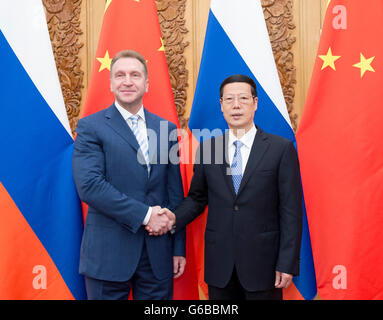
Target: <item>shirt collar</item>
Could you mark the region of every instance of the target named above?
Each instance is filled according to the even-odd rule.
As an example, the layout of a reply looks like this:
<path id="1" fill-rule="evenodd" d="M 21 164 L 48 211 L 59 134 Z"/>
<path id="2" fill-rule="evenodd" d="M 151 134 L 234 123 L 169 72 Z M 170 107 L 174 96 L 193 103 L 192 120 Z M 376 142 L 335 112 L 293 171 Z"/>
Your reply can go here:
<path id="1" fill-rule="evenodd" d="M 116 101 L 114 103 L 116 107 L 121 114 L 125 121 L 127 121 L 133 114 L 128 111 L 124 108 Z M 139 117 L 145 121 L 145 115 L 143 106 L 141 106 L 141 107 L 137 113 L 135 114 L 139 115 Z"/>
<path id="2" fill-rule="evenodd" d="M 242 142 L 247 148 L 251 149 L 257 130 L 254 124 L 249 131 L 239 139 L 233 134 L 231 130 L 229 130 L 229 134 L 228 143 L 229 147 L 233 145 L 234 142 L 238 140 Z"/>

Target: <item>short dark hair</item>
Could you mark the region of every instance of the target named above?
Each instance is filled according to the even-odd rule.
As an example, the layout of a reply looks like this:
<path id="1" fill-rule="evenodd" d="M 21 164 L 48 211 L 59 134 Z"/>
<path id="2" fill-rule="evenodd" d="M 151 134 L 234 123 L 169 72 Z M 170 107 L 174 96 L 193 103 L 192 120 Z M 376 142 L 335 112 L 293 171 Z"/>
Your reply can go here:
<path id="1" fill-rule="evenodd" d="M 145 77 L 147 77 L 148 73 L 147 64 L 145 59 L 141 54 L 136 51 L 132 50 L 121 50 L 123 51 L 119 51 L 113 58 L 111 62 L 110 69 L 111 72 L 112 70 L 112 68 L 116 61 L 122 58 L 134 58 L 140 61 L 144 68 L 145 73 Z"/>
<path id="2" fill-rule="evenodd" d="M 220 96 L 222 99 L 224 86 L 230 83 L 238 82 L 242 82 L 247 83 L 251 86 L 251 92 L 253 97 L 257 97 L 257 93 L 256 84 L 253 79 L 245 75 L 239 74 L 234 74 L 236 75 L 232 75 L 223 80 L 223 81 L 220 86 Z"/>

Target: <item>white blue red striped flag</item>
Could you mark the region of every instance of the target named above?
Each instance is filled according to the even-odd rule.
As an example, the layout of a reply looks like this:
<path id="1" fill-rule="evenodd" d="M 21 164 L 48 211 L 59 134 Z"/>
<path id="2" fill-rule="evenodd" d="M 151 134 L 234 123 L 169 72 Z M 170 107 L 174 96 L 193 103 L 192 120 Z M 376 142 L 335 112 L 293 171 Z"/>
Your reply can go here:
<path id="1" fill-rule="evenodd" d="M 66 112 L 48 31 L 42 0 L 1 0 L 0 5 L 0 137 L 0 146 L 1 152 L 0 163 L 0 299 L 82 299 L 86 297 L 83 279 L 78 272 L 79 256 L 83 222 L 81 206 L 74 184 L 71 164 L 73 140 Z"/>

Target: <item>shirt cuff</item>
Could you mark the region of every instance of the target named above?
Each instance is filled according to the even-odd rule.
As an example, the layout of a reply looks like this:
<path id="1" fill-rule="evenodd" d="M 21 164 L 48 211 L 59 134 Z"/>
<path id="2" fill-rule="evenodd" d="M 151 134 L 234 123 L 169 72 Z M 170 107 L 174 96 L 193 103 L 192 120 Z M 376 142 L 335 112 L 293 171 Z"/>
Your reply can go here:
<path id="1" fill-rule="evenodd" d="M 152 211 L 152 207 L 149 207 L 149 208 L 142 224 L 145 225 L 147 225 L 151 216 Z"/>

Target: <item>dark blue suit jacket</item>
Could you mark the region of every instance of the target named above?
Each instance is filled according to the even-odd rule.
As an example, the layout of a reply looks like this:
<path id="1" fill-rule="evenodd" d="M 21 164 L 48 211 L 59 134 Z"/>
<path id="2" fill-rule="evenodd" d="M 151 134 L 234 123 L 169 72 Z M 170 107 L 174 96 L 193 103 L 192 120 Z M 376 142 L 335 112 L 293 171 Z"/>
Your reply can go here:
<path id="1" fill-rule="evenodd" d="M 76 186 L 80 197 L 89 206 L 81 248 L 80 265 L 80 273 L 96 279 L 111 281 L 125 281 L 131 278 L 137 266 L 145 242 L 154 275 L 159 279 L 171 277 L 173 270 L 173 256 L 185 256 L 185 230 L 174 236 L 168 233 L 160 237 L 149 236 L 142 223 L 150 206 L 158 205 L 173 210 L 183 198 L 183 190 L 179 165 L 172 164 L 168 159 L 169 151 L 176 149 L 177 139 L 169 139 L 169 134 L 177 126 L 145 110 L 146 126 L 157 134 L 157 139 L 149 139 L 149 148 L 151 164 L 151 172 L 148 178 L 147 167 L 136 159 L 139 146 L 133 133 L 116 107 L 113 105 L 108 108 L 80 120 L 78 124 L 72 164 Z M 162 134 L 167 135 L 160 138 L 160 124 Z"/>

